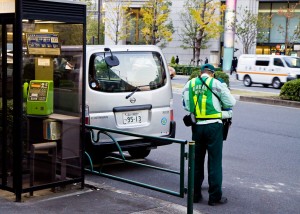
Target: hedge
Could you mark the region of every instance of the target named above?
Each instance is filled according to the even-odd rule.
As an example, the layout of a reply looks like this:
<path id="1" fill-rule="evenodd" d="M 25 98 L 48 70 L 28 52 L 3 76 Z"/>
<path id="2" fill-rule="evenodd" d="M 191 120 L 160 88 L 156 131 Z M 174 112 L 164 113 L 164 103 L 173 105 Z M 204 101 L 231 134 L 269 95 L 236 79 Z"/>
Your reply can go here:
<path id="1" fill-rule="evenodd" d="M 180 65 L 179 65 L 171 63 L 170 66 L 174 68 L 176 70 L 176 74 L 187 75 L 191 75 L 192 73 L 195 69 L 200 69 L 194 66 Z"/>
<path id="2" fill-rule="evenodd" d="M 215 74 L 215 78 L 220 80 L 221 82 L 225 82 L 229 88 L 229 78 L 228 74 L 224 73 L 226 72 L 220 71 L 216 71 Z M 196 71 L 195 69 L 191 75 L 190 74 L 189 80 L 196 77 L 197 76 L 199 76 L 200 72 L 198 67 Z"/>
<path id="3" fill-rule="evenodd" d="M 296 79 L 298 80 L 294 80 L 286 82 L 282 87 L 279 95 L 281 99 L 296 101 L 300 101 L 300 79 Z"/>

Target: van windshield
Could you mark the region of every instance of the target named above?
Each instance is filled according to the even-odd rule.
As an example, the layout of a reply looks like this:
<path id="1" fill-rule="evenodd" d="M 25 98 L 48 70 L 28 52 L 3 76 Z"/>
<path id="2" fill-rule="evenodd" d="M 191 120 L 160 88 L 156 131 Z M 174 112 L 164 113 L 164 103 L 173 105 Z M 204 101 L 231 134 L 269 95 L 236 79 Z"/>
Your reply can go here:
<path id="1" fill-rule="evenodd" d="M 295 68 L 300 68 L 300 58 L 296 57 L 284 57 L 284 59 L 288 67 Z"/>
<path id="2" fill-rule="evenodd" d="M 110 68 L 109 68 L 105 62 L 103 53 L 96 53 L 92 55 L 89 66 L 89 77 L 90 87 L 95 90 L 105 92 L 111 92 L 109 93 L 119 92 L 144 91 L 153 90 L 161 87 L 166 84 L 166 72 L 164 68 L 162 59 L 160 54 L 156 52 L 113 52 L 113 55 L 119 59 L 120 65 Z M 109 52 L 106 56 L 110 56 Z"/>

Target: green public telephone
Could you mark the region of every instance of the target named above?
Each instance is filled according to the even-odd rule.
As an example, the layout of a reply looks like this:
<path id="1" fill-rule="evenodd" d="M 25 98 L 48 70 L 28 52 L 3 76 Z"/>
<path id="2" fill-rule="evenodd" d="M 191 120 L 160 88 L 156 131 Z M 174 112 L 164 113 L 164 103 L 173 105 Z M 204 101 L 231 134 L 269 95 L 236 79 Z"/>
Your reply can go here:
<path id="1" fill-rule="evenodd" d="M 29 87 L 27 99 L 27 114 L 32 115 L 49 115 L 53 113 L 53 81 L 43 80 L 33 80 L 29 82 Z M 24 91 L 25 89 L 25 84 L 24 86 Z"/>

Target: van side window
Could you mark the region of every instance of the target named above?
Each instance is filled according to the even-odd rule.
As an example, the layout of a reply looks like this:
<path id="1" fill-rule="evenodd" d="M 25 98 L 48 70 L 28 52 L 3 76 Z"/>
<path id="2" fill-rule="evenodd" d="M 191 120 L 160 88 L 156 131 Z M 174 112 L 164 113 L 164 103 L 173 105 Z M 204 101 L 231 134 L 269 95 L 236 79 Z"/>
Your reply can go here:
<path id="1" fill-rule="evenodd" d="M 269 61 L 267 60 L 256 60 L 256 66 L 269 66 Z"/>
<path id="2" fill-rule="evenodd" d="M 274 64 L 275 66 L 279 66 L 284 67 L 284 65 L 281 59 L 279 58 L 274 58 Z"/>

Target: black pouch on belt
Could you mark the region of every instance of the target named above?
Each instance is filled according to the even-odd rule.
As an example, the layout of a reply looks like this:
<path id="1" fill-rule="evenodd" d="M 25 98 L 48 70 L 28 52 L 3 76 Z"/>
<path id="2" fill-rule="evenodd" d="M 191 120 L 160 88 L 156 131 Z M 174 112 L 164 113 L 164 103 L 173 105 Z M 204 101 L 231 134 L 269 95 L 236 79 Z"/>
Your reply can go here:
<path id="1" fill-rule="evenodd" d="M 189 113 L 191 114 L 188 114 L 183 117 L 183 121 L 186 126 L 188 127 L 196 124 L 196 120 L 195 115 L 194 113 Z"/>
<path id="2" fill-rule="evenodd" d="M 223 140 L 225 141 L 227 138 L 229 129 L 232 123 L 232 119 L 230 118 L 226 119 L 222 119 L 223 127 Z"/>

